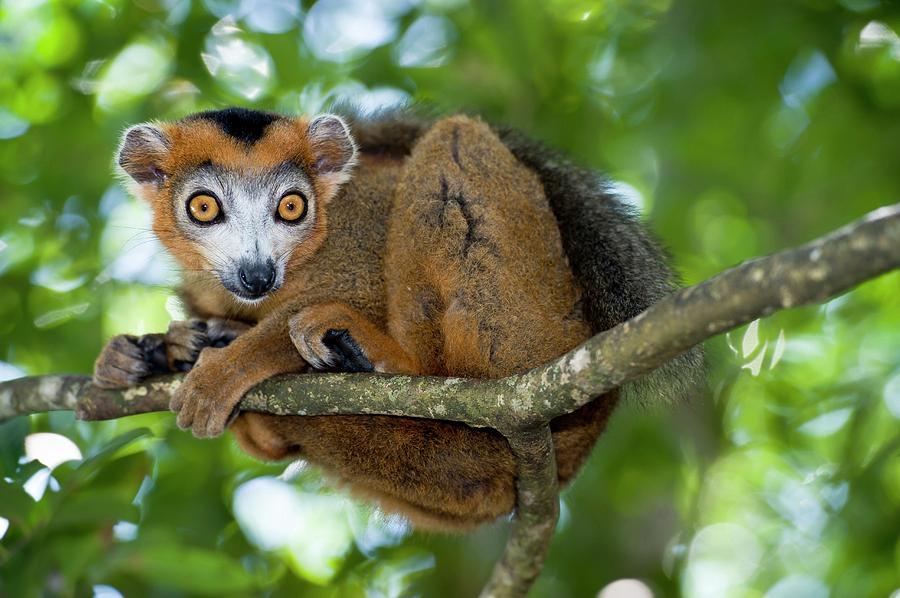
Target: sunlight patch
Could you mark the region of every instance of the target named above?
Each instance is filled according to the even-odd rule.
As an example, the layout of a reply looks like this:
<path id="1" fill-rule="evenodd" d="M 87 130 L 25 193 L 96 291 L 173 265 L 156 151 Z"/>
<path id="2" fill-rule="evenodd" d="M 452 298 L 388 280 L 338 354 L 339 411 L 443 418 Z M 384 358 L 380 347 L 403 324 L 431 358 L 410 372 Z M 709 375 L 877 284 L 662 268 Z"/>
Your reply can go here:
<path id="1" fill-rule="evenodd" d="M 343 498 L 306 493 L 291 485 L 274 477 L 260 477 L 244 483 L 235 490 L 233 509 L 239 525 L 249 540 L 261 549 L 281 553 L 296 574 L 314 583 L 326 584 L 336 575 L 353 543 L 353 536 L 348 522 Z"/>
<path id="2" fill-rule="evenodd" d="M 79 460 L 83 458 L 80 450 L 74 442 L 62 435 L 51 433 L 35 433 L 28 435 L 25 439 L 25 453 L 28 460 L 37 460 L 49 468 L 52 469 L 64 462 L 72 460 Z"/>
<path id="3" fill-rule="evenodd" d="M 696 534 L 690 546 L 686 572 L 682 582 L 684 593 L 691 596 L 712 598 L 722 596 L 740 588 L 749 580 L 759 566 L 763 551 L 758 539 L 751 531 L 739 525 L 731 523 L 720 523 L 705 527 Z"/>
<path id="4" fill-rule="evenodd" d="M 609 584 L 600 591 L 597 598 L 653 598 L 654 594 L 648 585 L 641 581 L 636 579 L 620 579 Z"/>

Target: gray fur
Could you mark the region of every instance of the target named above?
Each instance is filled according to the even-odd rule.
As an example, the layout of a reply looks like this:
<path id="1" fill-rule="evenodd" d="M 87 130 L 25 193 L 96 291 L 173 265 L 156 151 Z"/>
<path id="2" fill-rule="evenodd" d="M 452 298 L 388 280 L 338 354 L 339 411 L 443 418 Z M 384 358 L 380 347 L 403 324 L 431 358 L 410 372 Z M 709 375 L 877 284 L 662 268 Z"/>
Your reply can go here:
<path id="1" fill-rule="evenodd" d="M 284 282 L 285 268 L 292 249 L 306 240 L 315 229 L 317 223 L 315 206 L 316 200 L 312 185 L 305 172 L 295 164 L 285 163 L 273 169 L 254 173 L 239 172 L 207 163 L 176 181 L 173 199 L 177 225 L 184 235 L 199 247 L 225 288 L 241 300 L 251 303 L 264 299 L 247 297 L 241 287 L 239 272 L 242 265 L 274 263 L 276 272 L 275 283 L 270 292 L 277 290 Z M 188 215 L 187 202 L 191 196 L 200 191 L 209 192 L 219 199 L 223 216 L 221 222 L 204 226 L 195 222 Z M 301 191 L 307 199 L 307 214 L 299 224 L 284 224 L 276 216 L 278 202 L 286 193 Z"/>

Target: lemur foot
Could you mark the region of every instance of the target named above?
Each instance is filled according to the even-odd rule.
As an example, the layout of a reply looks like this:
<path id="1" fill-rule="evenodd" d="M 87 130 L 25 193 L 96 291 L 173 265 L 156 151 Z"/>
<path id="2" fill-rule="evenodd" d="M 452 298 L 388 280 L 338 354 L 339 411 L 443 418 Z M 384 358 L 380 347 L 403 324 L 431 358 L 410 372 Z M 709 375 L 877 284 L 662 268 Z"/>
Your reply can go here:
<path id="1" fill-rule="evenodd" d="M 149 376 L 172 372 L 186 372 L 192 369 L 203 349 L 207 347 L 225 347 L 250 326 L 242 323 L 214 318 L 207 320 L 195 319 L 172 322 L 166 334 L 151 334 L 142 336 L 122 335 L 111 339 L 95 362 L 93 382 L 96 386 L 109 389 L 124 388 L 137 384 Z"/>
<path id="2" fill-rule="evenodd" d="M 98 387 L 108 389 L 126 388 L 138 383 L 150 375 L 167 371 L 165 334 L 152 334 L 139 337 L 131 335 L 122 335 L 114 337 L 108 342 L 95 362 L 92 383 Z"/>
<path id="3" fill-rule="evenodd" d="M 228 366 L 221 362 L 224 349 L 210 348 L 201 352 L 195 368 L 185 378 L 182 384 L 173 395 L 169 405 L 170 410 L 178 413 L 176 424 L 183 429 L 192 428 L 195 437 L 211 437 L 220 435 L 235 416 L 235 408 L 240 400 L 242 392 L 233 393 L 234 385 L 226 382 L 223 388 L 223 382 L 227 377 Z"/>
<path id="4" fill-rule="evenodd" d="M 325 305 L 308 308 L 301 311 L 290 320 L 290 337 L 304 360 L 316 370 L 334 372 L 374 372 L 373 365 L 360 345 L 348 329 L 353 320 L 353 316 L 338 307 Z"/>

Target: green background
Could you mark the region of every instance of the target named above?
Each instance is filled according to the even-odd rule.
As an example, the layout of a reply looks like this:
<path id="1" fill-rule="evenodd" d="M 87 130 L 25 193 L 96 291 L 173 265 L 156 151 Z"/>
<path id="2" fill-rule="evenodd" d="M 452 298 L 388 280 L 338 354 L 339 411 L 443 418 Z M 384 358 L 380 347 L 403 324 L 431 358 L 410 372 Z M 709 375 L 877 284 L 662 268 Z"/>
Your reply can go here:
<path id="1" fill-rule="evenodd" d="M 147 208 L 127 198 L 110 173 L 117 138 L 126 125 L 232 103 L 296 113 L 322 110 L 335 100 L 349 99 L 367 107 L 408 100 L 470 111 L 523 130 L 606 172 L 669 247 L 687 283 L 697 282 L 745 259 L 807 241 L 900 197 L 900 5 L 886 0 L 625 1 L 322 0 L 300 4 L 286 0 L 5 0 L 0 7 L 0 376 L 87 371 L 106 338 L 115 333 L 162 331 L 179 310 L 169 287 L 177 274 L 149 233 Z M 656 595 L 763 597 L 896 596 L 900 584 L 900 274 L 893 272 L 827 304 L 778 314 L 707 343 L 711 368 L 707 395 L 670 410 L 621 409 L 578 480 L 563 494 L 560 527 L 534 596 L 593 596 L 616 579 L 637 578 Z M 201 442 L 175 429 L 171 415 L 155 414 L 106 423 L 79 423 L 64 413 L 15 419 L 0 428 L 0 596 L 154 596 L 263 594 L 277 596 L 474 596 L 503 547 L 506 523 L 458 538 L 419 534 L 331 490 L 311 467 L 262 465 L 239 453 L 230 437 Z M 71 438 L 85 459 L 56 466 L 47 490 L 47 470 L 35 458 L 53 437 L 24 437 L 45 431 Z"/>

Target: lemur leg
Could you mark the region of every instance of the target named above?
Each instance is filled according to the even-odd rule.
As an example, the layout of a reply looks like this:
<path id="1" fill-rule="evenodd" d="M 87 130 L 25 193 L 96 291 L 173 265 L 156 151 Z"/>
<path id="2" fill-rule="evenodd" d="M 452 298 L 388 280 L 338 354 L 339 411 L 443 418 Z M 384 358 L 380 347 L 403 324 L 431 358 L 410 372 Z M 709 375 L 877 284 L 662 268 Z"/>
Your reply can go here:
<path id="1" fill-rule="evenodd" d="M 580 292 L 569 269 L 556 222 L 537 176 L 516 160 L 490 128 L 476 119 L 459 116 L 441 120 L 418 142 L 409 159 L 397 191 L 386 260 L 389 304 L 389 328 L 402 347 L 424 360 L 426 372 L 475 377 L 499 377 L 540 365 L 575 347 L 592 334 L 580 306 Z M 618 395 L 611 394 L 551 423 L 561 483 L 571 478 L 588 454 L 612 412 Z M 495 472 L 502 479 L 511 480 L 515 471 Z M 509 454 L 505 442 L 500 449 Z"/>
<path id="2" fill-rule="evenodd" d="M 499 433 L 488 429 L 475 429 L 458 423 L 399 417 L 371 416 L 277 416 L 243 412 L 230 427 L 245 452 L 264 460 L 308 459 L 362 498 L 375 500 L 388 512 L 401 512 L 420 528 L 460 531 L 497 519 L 514 509 L 516 467 L 507 443 Z M 600 434 L 615 405 L 616 395 L 613 393 L 555 421 L 551 424 L 558 463 L 558 479 L 563 484 L 572 477 L 590 452 L 595 438 Z"/>
<path id="3" fill-rule="evenodd" d="M 135 384 L 150 376 L 166 373 L 190 371 L 196 361 L 201 350 L 206 347 L 224 347 L 249 328 L 247 324 L 230 320 L 212 318 L 207 320 L 197 319 L 171 322 L 167 332 L 140 336 L 124 335 L 113 337 L 104 348 L 95 363 L 93 381 L 96 386 L 109 389 L 124 388 Z"/>
<path id="4" fill-rule="evenodd" d="M 305 458 L 318 465 L 360 497 L 377 501 L 389 512 L 401 511 L 418 526 L 431 529 L 462 530 L 493 520 L 511 511 L 515 503 L 514 480 L 515 467 L 504 438 L 492 430 L 470 428 L 462 424 L 411 418 L 379 416 L 274 416 L 244 412 L 231 426 L 243 448 L 251 454 L 264 459 Z"/>
<path id="5" fill-rule="evenodd" d="M 500 377 L 544 363 L 576 346 L 591 334 L 578 303 L 580 295 L 563 251 L 558 227 L 537 175 L 517 161 L 496 135 L 481 121 L 461 115 L 438 121 L 417 144 L 408 161 L 397 190 L 388 241 L 386 265 L 388 287 L 390 332 L 410 354 L 426 356 L 426 371 L 473 377 Z M 423 334 L 434 322 L 439 326 L 430 334 Z"/>
<path id="6" fill-rule="evenodd" d="M 314 305 L 302 310 L 289 320 L 291 338 L 303 358 L 315 369 L 327 371 L 358 372 L 371 372 L 416 374 L 423 372 L 417 359 L 402 349 L 396 341 L 379 329 L 362 314 L 343 303 L 333 302 Z"/>

